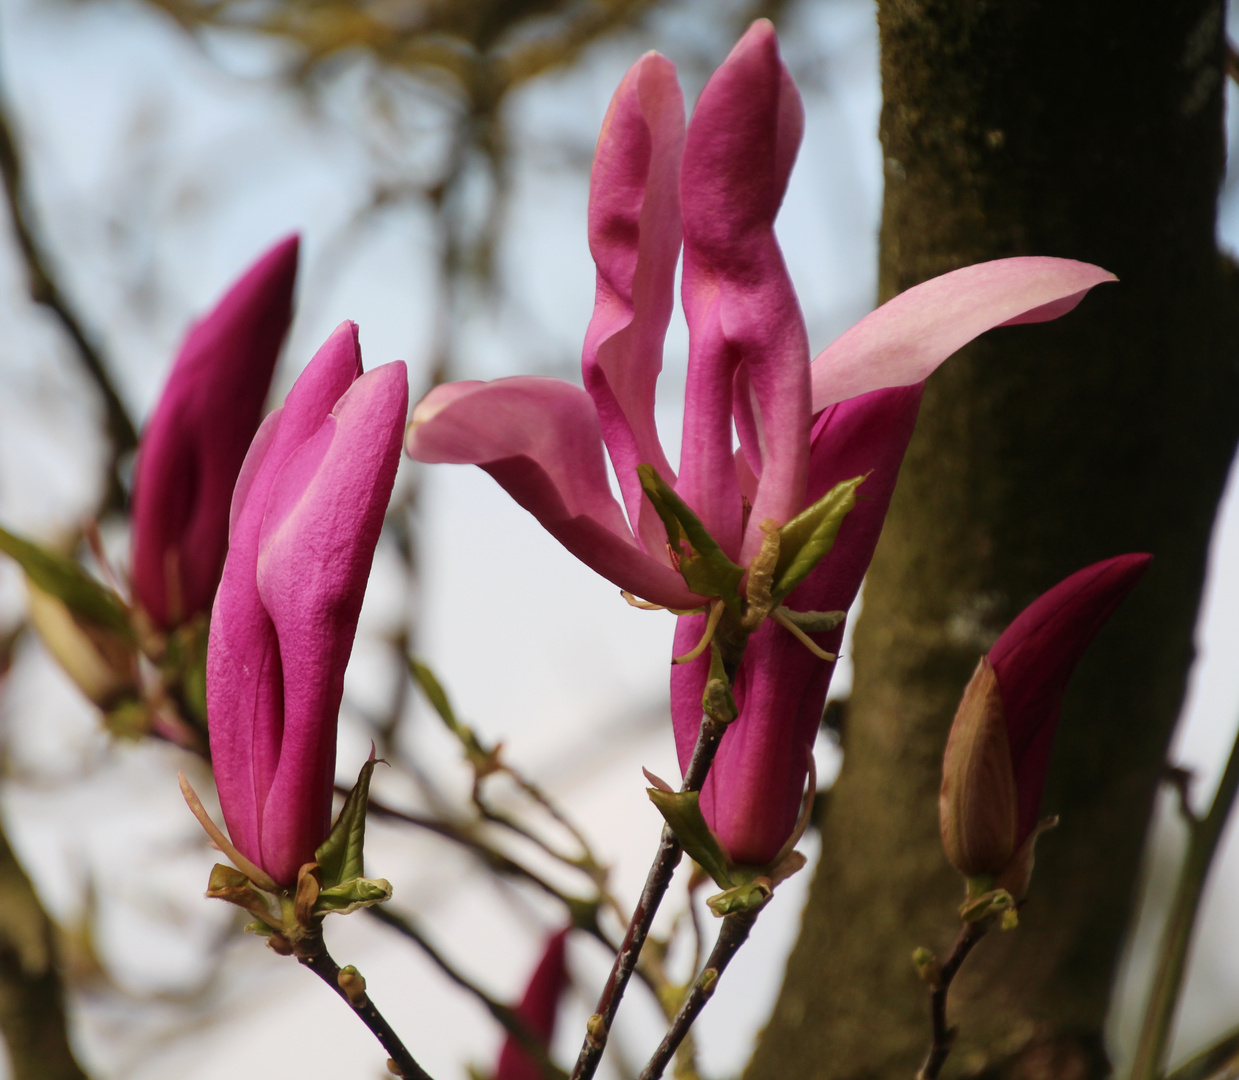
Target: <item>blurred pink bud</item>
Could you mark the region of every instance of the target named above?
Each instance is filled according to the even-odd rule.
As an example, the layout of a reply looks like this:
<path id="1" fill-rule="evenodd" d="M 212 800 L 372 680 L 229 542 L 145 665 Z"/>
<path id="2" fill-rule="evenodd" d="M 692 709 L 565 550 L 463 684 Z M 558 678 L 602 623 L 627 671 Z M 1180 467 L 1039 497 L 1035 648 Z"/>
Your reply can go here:
<path id="1" fill-rule="evenodd" d="M 355 325 L 346 321 L 333 333 L 293 386 L 283 407 L 272 412 L 260 427 L 241 470 L 231 508 L 230 546 L 212 613 L 207 662 L 207 703 L 212 758 L 224 817 L 234 846 L 281 884 L 289 887 L 329 832 L 335 765 L 336 729 L 344 677 L 369 572 L 396 473 L 407 406 L 407 378 L 403 363 L 387 364 L 363 375 Z"/>
<path id="2" fill-rule="evenodd" d="M 563 929 L 547 941 L 543 954 L 532 976 L 516 1013 L 528 1030 L 548 1048 L 553 1036 L 560 999 L 568 984 L 565 949 L 569 929 Z M 543 1080 L 544 1074 L 538 1063 L 513 1035 L 509 1034 L 503 1045 L 493 1080 Z"/>
<path id="3" fill-rule="evenodd" d="M 194 325 L 186 338 L 140 442 L 132 496 L 132 583 L 137 603 L 157 626 L 169 630 L 210 608 L 228 545 L 228 513 L 234 482 L 260 422 L 276 359 L 290 322 L 299 243 L 295 234 L 277 243 L 236 282 L 210 314 Z"/>
<path id="4" fill-rule="evenodd" d="M 979 664 L 961 700 L 945 749 L 939 821 L 948 861 L 967 877 L 994 877 L 1019 900 L 1026 889 L 1041 800 L 1067 681 L 1086 648 L 1148 567 L 1151 555 L 1130 553 L 1094 564 L 1073 574 L 1033 602 L 1010 625 Z"/>

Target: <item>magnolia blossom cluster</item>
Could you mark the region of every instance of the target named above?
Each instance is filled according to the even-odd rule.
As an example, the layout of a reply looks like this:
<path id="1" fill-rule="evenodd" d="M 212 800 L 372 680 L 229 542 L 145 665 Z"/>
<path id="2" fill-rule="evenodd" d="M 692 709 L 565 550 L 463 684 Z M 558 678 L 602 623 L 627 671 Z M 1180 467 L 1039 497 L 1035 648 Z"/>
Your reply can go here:
<path id="1" fill-rule="evenodd" d="M 848 611 L 870 563 L 915 422 L 925 379 L 952 353 L 989 328 L 1058 318 L 1112 274 L 1087 264 L 1056 258 L 1010 258 L 965 268 L 921 284 L 881 306 L 812 359 L 803 317 L 774 230 L 803 130 L 803 109 L 769 23 L 757 22 L 707 83 L 688 122 L 673 64 L 651 52 L 620 82 L 602 126 L 591 176 L 588 233 L 597 272 L 595 305 L 582 350 L 582 384 L 527 376 L 438 386 L 418 404 L 406 433 L 407 371 L 397 362 L 363 373 L 356 325 L 342 323 L 308 364 L 281 407 L 261 418 L 275 362 L 291 318 L 298 240 L 290 237 L 266 252 L 188 336 L 141 442 L 133 502 L 132 588 L 142 621 L 165 636 L 210 614 L 206 693 L 211 755 L 235 870 L 213 879 L 212 891 L 268 918 L 273 893 L 295 914 L 270 913 L 269 932 L 309 928 L 320 910 L 348 910 L 387 896 L 364 893 L 359 850 L 329 850 L 338 714 L 359 611 L 400 457 L 481 465 L 571 552 L 638 602 L 678 614 L 669 702 L 681 767 L 688 770 L 713 669 L 707 643 L 727 602 L 745 606 L 728 690 L 735 704 L 698 805 L 729 868 L 774 875 L 795 838 L 813 746 Z M 939 815 L 946 855 L 977 892 L 1020 902 L 1027 888 L 1050 752 L 1068 678 L 1089 642 L 1148 566 L 1147 554 L 1101 561 L 1068 578 L 1025 609 L 982 660 L 964 696 L 946 749 Z M 497 1080 L 531 1080 L 543 1072 L 529 1041 L 549 1041 L 565 980 L 565 930 L 551 938 L 516 1014 L 526 1031 L 503 1046 Z M 655 397 L 682 256 L 680 297 L 689 337 L 681 457 L 673 468 L 655 426 Z M 805 544 L 797 525 L 847 484 L 856 501 L 776 598 L 769 583 L 779 544 Z M 687 568 L 708 547 L 734 578 L 727 594 Z M 667 506 L 697 529 L 687 546 Z M 355 1007 L 366 993 L 337 984 Z M 357 798 L 363 823 L 367 770 Z M 608 455 L 621 496 L 610 490 Z"/>

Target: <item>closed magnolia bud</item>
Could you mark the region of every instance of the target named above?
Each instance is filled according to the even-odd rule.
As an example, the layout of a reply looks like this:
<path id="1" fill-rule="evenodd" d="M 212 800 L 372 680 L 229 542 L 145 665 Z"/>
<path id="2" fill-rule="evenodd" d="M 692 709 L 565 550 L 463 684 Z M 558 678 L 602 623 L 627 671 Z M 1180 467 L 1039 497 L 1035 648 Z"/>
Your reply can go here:
<path id="1" fill-rule="evenodd" d="M 1002 703 L 996 675 L 987 658 L 982 658 L 965 690 L 952 725 L 944 757 L 943 778 L 939 800 L 941 834 L 949 863 L 967 877 L 997 877 L 1007 866 L 1016 850 L 1018 822 L 1018 796 Z"/>

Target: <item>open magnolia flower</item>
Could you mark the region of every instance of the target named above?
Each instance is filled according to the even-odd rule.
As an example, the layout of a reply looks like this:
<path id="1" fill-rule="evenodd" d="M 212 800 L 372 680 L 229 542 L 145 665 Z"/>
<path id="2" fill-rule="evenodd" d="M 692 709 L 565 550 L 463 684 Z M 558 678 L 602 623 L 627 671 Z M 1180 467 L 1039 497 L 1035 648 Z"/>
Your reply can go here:
<path id="1" fill-rule="evenodd" d="M 583 349 L 584 388 L 551 378 L 521 377 L 438 386 L 415 408 L 406 451 L 419 461 L 480 464 L 575 556 L 635 597 L 679 611 L 719 611 L 726 593 L 754 595 L 752 567 L 771 554 L 772 536 L 781 532 L 770 622 L 750 621 L 748 649 L 733 682 L 740 716 L 728 729 L 700 801 L 706 819 L 734 862 L 763 866 L 776 857 L 793 831 L 832 663 L 822 655 L 842 634 L 842 614 L 854 597 L 873 549 L 919 404 L 921 382 L 951 353 L 992 326 L 1055 319 L 1111 274 L 1091 265 L 1051 258 L 1014 258 L 966 268 L 911 289 L 861 321 L 811 362 L 804 321 L 775 237 L 774 223 L 803 131 L 803 110 L 768 21 L 753 25 L 704 88 L 686 132 L 682 97 L 671 62 L 648 53 L 623 78 L 603 122 L 591 178 L 588 237 L 597 269 L 596 304 Z M 676 473 L 662 448 L 654 420 L 654 399 L 681 245 L 684 253 L 681 297 L 690 337 L 681 459 Z M 705 654 L 673 674 L 673 713 L 682 766 L 696 739 L 709 659 Z M 823 562 L 788 566 L 815 524 L 795 536 L 794 520 L 843 481 L 833 528 L 856 492 L 856 506 L 813 555 L 835 546 Z M 679 498 L 703 530 L 688 538 L 665 524 L 670 500 Z M 677 632 L 677 654 L 703 638 L 705 615 L 689 615 Z M 713 590 L 701 539 L 713 546 L 714 565 L 736 568 L 736 581 Z M 624 507 L 612 496 L 602 447 L 615 468 Z"/>

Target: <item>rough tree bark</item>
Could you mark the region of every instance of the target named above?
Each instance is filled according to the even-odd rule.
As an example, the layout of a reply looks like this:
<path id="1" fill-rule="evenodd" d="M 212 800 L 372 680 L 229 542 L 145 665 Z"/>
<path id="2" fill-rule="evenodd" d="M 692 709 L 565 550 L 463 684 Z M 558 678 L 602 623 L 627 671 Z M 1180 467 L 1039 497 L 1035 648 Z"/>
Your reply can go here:
<path id="1" fill-rule="evenodd" d="M 1044 809 L 1061 813 L 1063 825 L 1042 839 L 1037 876 L 1018 931 L 983 941 L 954 987 L 951 1019 L 962 1027 L 947 1075 L 1091 1078 L 1108 1071 L 1102 1033 L 1158 778 L 1193 656 L 1192 635 L 1213 519 L 1239 430 L 1239 331 L 1234 274 L 1215 244 L 1216 199 L 1223 166 L 1223 9 L 1219 0 L 1003 0 L 879 0 L 886 188 L 881 241 L 882 298 L 960 265 L 1014 254 L 1050 254 L 1097 262 L 1120 275 L 1059 323 L 994 331 L 933 377 L 869 583 L 855 645 L 856 675 L 845 735 L 845 764 L 824 820 L 822 857 L 783 989 L 748 1078 L 912 1078 L 927 1045 L 926 995 L 908 959 L 914 946 L 949 947 L 961 890 L 941 853 L 935 813 L 941 754 L 954 705 L 978 657 L 1019 608 L 1069 572 L 1100 558 L 1137 549 L 1155 553 L 1154 566 L 1077 671 L 1064 715 Z"/>

